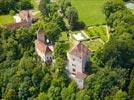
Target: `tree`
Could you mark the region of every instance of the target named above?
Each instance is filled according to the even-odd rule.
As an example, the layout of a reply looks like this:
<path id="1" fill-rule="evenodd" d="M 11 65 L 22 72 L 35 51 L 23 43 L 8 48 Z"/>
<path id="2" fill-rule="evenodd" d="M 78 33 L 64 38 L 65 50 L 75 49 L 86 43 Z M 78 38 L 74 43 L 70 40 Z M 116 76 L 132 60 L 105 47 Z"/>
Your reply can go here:
<path id="1" fill-rule="evenodd" d="M 60 97 L 61 87 L 57 87 L 52 85 L 49 89 L 48 91 L 48 95 L 50 99 L 54 99 L 54 98 L 58 100 L 59 98 L 60 100 Z"/>
<path id="2" fill-rule="evenodd" d="M 69 6 L 70 8 L 71 6 L 71 2 L 68 0 L 61 0 L 59 4 L 60 4 L 61 11 L 65 16 L 65 12 Z"/>
<path id="3" fill-rule="evenodd" d="M 104 6 L 103 10 L 107 18 L 113 13 L 119 10 L 124 10 L 125 9 L 124 2 L 121 0 L 107 0 L 107 1 L 104 5 Z"/>
<path id="4" fill-rule="evenodd" d="M 31 85 L 31 81 L 29 80 L 32 80 L 28 77 L 25 77 L 24 82 L 20 85 L 18 95 L 19 99 L 25 100 L 26 99 L 31 96 L 29 89 L 30 85 Z"/>
<path id="5" fill-rule="evenodd" d="M 0 0 L 0 14 L 4 14 L 8 13 L 11 8 L 10 4 L 14 1 L 12 0 L 8 2 L 8 0 Z"/>
<path id="6" fill-rule="evenodd" d="M 48 5 L 47 4 L 51 1 L 49 0 L 41 0 L 39 4 L 39 9 L 41 12 L 43 16 L 48 16 L 49 12 Z"/>
<path id="7" fill-rule="evenodd" d="M 79 100 L 91 100 L 89 95 L 86 93 L 88 93 L 87 89 L 84 89 L 77 92 L 77 94 L 76 99 Z"/>
<path id="8" fill-rule="evenodd" d="M 115 95 L 113 99 L 114 100 L 127 100 L 127 93 L 122 91 L 123 90 L 119 90 Z"/>
<path id="9" fill-rule="evenodd" d="M 98 66 L 104 67 L 106 65 L 113 67 L 118 67 L 131 68 L 134 64 L 134 60 L 133 56 L 134 57 L 133 53 L 132 53 L 134 49 L 133 44 L 134 46 L 134 42 L 132 38 L 133 36 L 129 34 L 125 33 L 121 35 L 120 34 L 119 38 L 115 36 L 116 37 L 111 38 L 111 40 L 105 45 L 103 49 L 99 50 L 95 57 L 96 61 L 98 64 Z"/>
<path id="10" fill-rule="evenodd" d="M 123 29 L 122 28 L 120 29 L 124 30 L 123 32 L 128 30 L 125 28 L 129 26 L 127 25 L 131 25 L 132 26 L 134 24 L 132 20 L 134 20 L 134 17 L 131 12 L 127 9 L 123 10 L 117 11 L 115 13 L 111 14 L 107 20 L 108 23 L 113 29 L 114 27 L 117 32 L 119 32 L 117 31 L 121 28 L 118 27 L 123 27 Z M 122 33 L 121 31 L 120 33 Z"/>
<path id="11" fill-rule="evenodd" d="M 131 100 L 133 100 L 134 98 L 134 68 L 133 68 L 131 73 L 130 76 L 130 82 L 128 88 L 128 93 Z"/>
<path id="12" fill-rule="evenodd" d="M 59 87 L 63 87 L 62 88 L 66 86 L 68 86 L 70 80 L 69 79 L 65 70 L 65 68 L 66 64 L 64 59 L 59 57 L 60 58 L 56 58 L 55 61 L 54 65 L 53 63 L 52 73 L 53 71 L 53 76 L 52 85 Z"/>
<path id="13" fill-rule="evenodd" d="M 31 0 L 21 0 L 17 3 L 16 7 L 17 5 L 16 9 L 17 8 L 20 10 L 27 10 L 32 8 L 33 7 L 31 3 Z"/>
<path id="14" fill-rule="evenodd" d="M 13 100 L 17 99 L 17 95 L 16 97 L 17 94 L 15 90 L 11 89 L 10 90 L 9 89 L 7 93 L 4 97 L 4 99 L 7 100 Z"/>
<path id="15" fill-rule="evenodd" d="M 63 100 L 75 100 L 75 97 L 76 93 L 75 95 L 76 90 L 76 86 L 77 88 L 75 81 L 71 81 L 71 82 L 67 88 L 63 88 L 61 92 L 61 96 Z"/>
<path id="16" fill-rule="evenodd" d="M 18 40 L 19 44 L 22 44 L 20 45 L 24 48 L 28 48 L 32 45 L 34 44 L 30 41 L 33 41 L 34 37 L 32 32 L 29 31 L 32 29 L 23 28 L 21 28 L 17 30 L 15 34 L 15 38 Z"/>
<path id="17" fill-rule="evenodd" d="M 113 94 L 114 96 L 116 92 L 125 85 L 126 70 L 124 69 L 114 69 L 107 67 L 100 69 L 100 71 L 99 71 L 95 74 L 93 74 L 87 77 L 85 83 L 85 89 L 87 89 L 87 91 L 88 92 L 85 94 L 89 96 L 91 100 L 98 99 L 103 99 L 108 96 L 113 97 Z"/>
<path id="18" fill-rule="evenodd" d="M 66 30 L 65 22 L 63 21 L 63 17 L 62 17 L 58 15 L 56 15 L 52 20 L 52 22 L 58 23 L 57 24 L 63 32 L 64 31 Z"/>
<path id="19" fill-rule="evenodd" d="M 32 81 L 34 85 L 34 86 L 39 87 L 39 85 L 43 77 L 43 74 L 41 70 L 43 69 L 40 67 L 36 67 L 38 68 L 34 68 L 32 77 Z"/>
<path id="20" fill-rule="evenodd" d="M 42 80 L 40 84 L 40 91 L 43 92 L 43 91 L 46 92 L 49 88 L 51 84 L 51 76 L 47 73 Z"/>
<path id="21" fill-rule="evenodd" d="M 49 99 L 47 95 L 48 94 L 43 93 L 45 92 L 40 92 L 37 98 L 37 100 L 48 100 Z"/>
<path id="22" fill-rule="evenodd" d="M 45 34 L 46 39 L 50 39 L 48 40 L 53 43 L 57 41 L 59 38 L 61 30 L 59 26 L 55 23 L 54 22 L 50 22 L 46 24 L 44 30 L 45 28 L 46 36 Z"/>
<path id="23" fill-rule="evenodd" d="M 67 43 L 62 43 L 58 42 L 55 44 L 54 53 L 54 58 L 56 59 L 57 58 L 61 58 L 65 59 L 66 57 L 67 51 L 69 48 L 69 44 Z"/>
<path id="24" fill-rule="evenodd" d="M 71 30 L 76 28 L 77 27 L 78 19 L 78 15 L 77 10 L 73 7 L 68 7 L 65 13 L 67 19 L 68 19 L 70 26 L 70 28 Z"/>
<path id="25" fill-rule="evenodd" d="M 30 9 L 32 8 L 31 0 L 0 0 L 0 14 L 7 14 L 11 11 L 13 11 L 17 12 L 17 10 L 21 10 Z"/>

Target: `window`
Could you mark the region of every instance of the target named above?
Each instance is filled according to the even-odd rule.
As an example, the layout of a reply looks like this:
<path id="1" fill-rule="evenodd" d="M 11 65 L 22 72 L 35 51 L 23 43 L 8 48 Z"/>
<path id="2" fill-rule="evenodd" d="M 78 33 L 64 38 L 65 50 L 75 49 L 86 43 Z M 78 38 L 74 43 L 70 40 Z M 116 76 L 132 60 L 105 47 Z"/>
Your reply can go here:
<path id="1" fill-rule="evenodd" d="M 71 74 L 75 75 L 77 74 L 73 73 Z"/>
<path id="2" fill-rule="evenodd" d="M 72 71 L 75 72 L 76 71 L 73 67 Z"/>
<path id="3" fill-rule="evenodd" d="M 72 66 L 76 67 L 76 65 L 72 64 Z"/>
<path id="4" fill-rule="evenodd" d="M 79 80 L 80 84 L 82 81 L 83 80 Z"/>

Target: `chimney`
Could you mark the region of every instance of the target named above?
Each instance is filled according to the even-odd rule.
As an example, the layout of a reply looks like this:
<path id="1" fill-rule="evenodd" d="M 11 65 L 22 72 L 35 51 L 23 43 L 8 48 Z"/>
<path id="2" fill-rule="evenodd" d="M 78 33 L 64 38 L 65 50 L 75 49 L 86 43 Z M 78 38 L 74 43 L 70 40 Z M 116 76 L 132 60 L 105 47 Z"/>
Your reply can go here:
<path id="1" fill-rule="evenodd" d="M 39 40 L 43 42 L 45 42 L 44 33 L 42 28 L 39 28 L 37 32 L 37 40 Z"/>

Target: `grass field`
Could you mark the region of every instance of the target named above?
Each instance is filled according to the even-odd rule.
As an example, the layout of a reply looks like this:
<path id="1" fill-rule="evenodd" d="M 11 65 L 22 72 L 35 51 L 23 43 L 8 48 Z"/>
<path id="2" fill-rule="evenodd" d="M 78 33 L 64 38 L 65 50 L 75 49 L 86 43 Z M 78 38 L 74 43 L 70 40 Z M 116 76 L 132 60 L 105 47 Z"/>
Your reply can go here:
<path id="1" fill-rule="evenodd" d="M 72 1 L 72 5 L 78 10 L 80 20 L 85 22 L 87 24 L 85 25 L 90 25 L 101 24 L 105 22 L 105 16 L 102 11 L 103 3 L 104 5 L 105 0 L 70 0 Z"/>
<path id="2" fill-rule="evenodd" d="M 2 25 L 12 23 L 14 22 L 13 16 L 9 15 L 0 15 L 0 25 Z"/>

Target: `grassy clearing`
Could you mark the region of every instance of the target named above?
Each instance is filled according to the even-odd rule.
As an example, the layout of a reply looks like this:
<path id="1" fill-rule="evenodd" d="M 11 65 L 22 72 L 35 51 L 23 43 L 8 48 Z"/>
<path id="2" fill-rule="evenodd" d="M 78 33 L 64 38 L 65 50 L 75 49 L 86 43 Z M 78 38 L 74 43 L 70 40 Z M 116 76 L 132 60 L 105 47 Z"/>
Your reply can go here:
<path id="1" fill-rule="evenodd" d="M 0 25 L 2 25 L 9 24 L 14 22 L 14 20 L 13 16 L 9 15 L 0 15 Z"/>
<path id="2" fill-rule="evenodd" d="M 93 25 L 105 23 L 105 16 L 102 11 L 103 3 L 104 5 L 105 0 L 70 0 L 72 1 L 72 5 L 77 9 L 79 14 L 80 20 L 84 21 L 86 24 L 87 25 Z"/>

